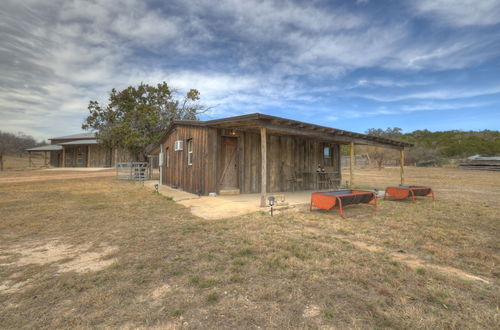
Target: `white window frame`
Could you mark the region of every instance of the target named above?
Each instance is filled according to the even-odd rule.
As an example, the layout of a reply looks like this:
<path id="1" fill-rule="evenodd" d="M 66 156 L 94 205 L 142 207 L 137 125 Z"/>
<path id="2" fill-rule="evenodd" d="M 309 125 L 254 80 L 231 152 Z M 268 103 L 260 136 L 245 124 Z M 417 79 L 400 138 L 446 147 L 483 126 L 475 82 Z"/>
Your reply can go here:
<path id="1" fill-rule="evenodd" d="M 324 145 L 323 150 L 323 166 L 333 166 L 333 149 L 331 145 L 327 144 L 328 145 Z M 328 149 L 328 157 L 325 156 L 325 150 Z M 329 164 L 324 164 L 327 163 Z"/>
<path id="2" fill-rule="evenodd" d="M 193 155 L 194 143 L 192 138 L 187 140 L 187 164 L 188 166 L 192 166 L 193 164 Z"/>

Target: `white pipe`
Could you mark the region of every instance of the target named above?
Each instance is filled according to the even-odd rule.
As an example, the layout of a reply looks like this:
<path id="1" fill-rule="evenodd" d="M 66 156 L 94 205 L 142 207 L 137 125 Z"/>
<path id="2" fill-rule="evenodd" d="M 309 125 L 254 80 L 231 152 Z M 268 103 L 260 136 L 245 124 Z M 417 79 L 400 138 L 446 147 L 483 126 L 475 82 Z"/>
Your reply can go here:
<path id="1" fill-rule="evenodd" d="M 163 168 L 164 164 L 163 159 L 159 159 L 160 177 L 159 181 L 161 185 L 162 183 L 163 185 L 163 177 L 162 172 L 163 174 Z M 159 158 L 163 158 L 163 143 L 162 145 L 161 143 L 160 148 Z"/>

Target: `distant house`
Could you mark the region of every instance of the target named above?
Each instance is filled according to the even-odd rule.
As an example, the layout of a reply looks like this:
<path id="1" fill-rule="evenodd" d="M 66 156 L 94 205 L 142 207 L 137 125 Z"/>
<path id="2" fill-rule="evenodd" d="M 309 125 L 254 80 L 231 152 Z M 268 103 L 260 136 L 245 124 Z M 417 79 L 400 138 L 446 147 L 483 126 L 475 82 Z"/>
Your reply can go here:
<path id="1" fill-rule="evenodd" d="M 468 157 L 465 161 L 460 164 L 460 169 L 471 170 L 481 170 L 496 171 L 500 171 L 500 156 L 482 156 L 478 154 Z"/>
<path id="2" fill-rule="evenodd" d="M 176 187 L 186 191 L 203 195 L 211 193 L 261 193 L 261 205 L 266 193 L 316 189 L 324 182 L 326 186 L 338 186 L 341 181 L 341 168 L 340 145 L 345 144 L 362 144 L 380 146 L 402 150 L 413 145 L 407 143 L 277 117 L 257 113 L 208 121 L 174 121 L 151 153 L 160 154 L 160 184 Z M 316 174 L 318 166 L 328 175 Z"/>
<path id="3" fill-rule="evenodd" d="M 81 133 L 65 136 L 56 137 L 49 139 L 52 144 L 33 148 L 25 149 L 29 152 L 42 152 L 49 155 L 49 165 L 55 167 L 113 167 L 118 162 L 127 162 L 133 160 L 128 151 L 121 148 L 108 148 L 99 144 L 95 133 Z"/>

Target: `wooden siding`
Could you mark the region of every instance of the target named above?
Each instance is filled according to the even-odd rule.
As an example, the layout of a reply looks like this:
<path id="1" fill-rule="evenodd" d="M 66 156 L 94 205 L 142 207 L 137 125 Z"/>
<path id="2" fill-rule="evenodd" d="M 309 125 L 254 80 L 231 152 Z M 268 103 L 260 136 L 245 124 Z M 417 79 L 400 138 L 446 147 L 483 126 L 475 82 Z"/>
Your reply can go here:
<path id="1" fill-rule="evenodd" d="M 304 174 L 304 172 L 310 172 L 314 173 L 319 164 L 323 167 L 323 147 L 328 146 L 332 147 L 333 167 L 324 168 L 328 171 L 334 171 L 339 173 L 335 175 L 336 182 L 340 183 L 341 176 L 340 167 L 340 146 L 337 144 L 294 136 L 280 135 L 275 135 L 269 134 L 267 144 L 267 182 L 268 192 L 284 192 L 293 190 L 293 186 L 289 179 L 296 175 L 303 178 L 304 181 L 298 189 L 309 190 L 315 189 L 314 180 L 314 174 Z M 240 158 L 240 189 L 242 193 L 256 193 L 260 192 L 261 175 L 260 135 L 254 133 L 242 132 L 239 134 Z"/>
<path id="2" fill-rule="evenodd" d="M 193 193 L 205 195 L 211 192 L 220 192 L 219 179 L 222 173 L 220 156 L 221 138 L 224 130 L 200 126 L 178 125 L 164 138 L 161 151 L 164 155 L 164 161 L 162 169 L 162 183 L 171 186 Z M 295 175 L 303 178 L 303 182 L 294 187 L 298 190 L 315 190 L 315 172 L 318 165 L 323 166 L 323 147 L 327 146 L 331 147 L 332 166 L 324 168 L 330 172 L 336 172 L 335 179 L 339 184 L 341 179 L 340 158 L 340 145 L 309 138 L 296 136 L 269 134 L 267 144 L 267 178 L 268 192 L 286 192 L 294 189 L 290 179 Z M 239 131 L 237 139 L 238 148 L 239 188 L 242 193 L 260 193 L 261 179 L 261 159 L 260 138 L 259 134 Z M 193 139 L 194 146 L 193 155 L 193 165 L 187 166 L 187 143 L 188 139 Z M 174 151 L 174 142 L 178 140 L 183 140 L 183 151 Z M 167 147 L 169 154 L 168 168 L 166 152 Z"/>
<path id="3" fill-rule="evenodd" d="M 212 128 L 191 126 L 178 126 L 169 133 L 162 146 L 162 151 L 164 155 L 164 160 L 162 172 L 162 183 L 171 186 L 175 186 L 183 190 L 193 193 L 206 195 L 210 192 L 216 192 L 216 151 L 217 130 Z M 187 165 L 187 140 L 193 139 L 193 165 Z M 183 140 L 183 151 L 174 151 L 174 142 L 178 140 Z M 167 147 L 169 151 L 169 165 L 167 168 L 166 155 Z"/>
<path id="4" fill-rule="evenodd" d="M 133 157 L 127 150 L 120 148 L 112 149 L 99 145 L 64 146 L 65 152 L 65 167 L 87 167 L 90 163 L 90 167 L 114 167 L 117 162 L 129 162 L 133 161 Z M 50 157 L 50 164 L 55 167 L 58 167 L 62 165 L 62 151 L 55 152 L 51 152 Z"/>

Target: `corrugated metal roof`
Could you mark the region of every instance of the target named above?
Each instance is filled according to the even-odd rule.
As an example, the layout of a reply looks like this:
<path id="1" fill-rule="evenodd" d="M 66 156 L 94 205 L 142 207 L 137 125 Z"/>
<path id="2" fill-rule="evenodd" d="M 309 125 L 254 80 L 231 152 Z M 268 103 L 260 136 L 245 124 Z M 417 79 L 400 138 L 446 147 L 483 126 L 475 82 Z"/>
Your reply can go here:
<path id="1" fill-rule="evenodd" d="M 298 135 L 297 131 L 307 135 L 307 132 L 323 136 L 341 143 L 348 143 L 353 142 L 357 144 L 368 144 L 367 141 L 373 142 L 371 144 L 387 147 L 394 147 L 398 149 L 402 149 L 406 147 L 413 147 L 413 144 L 401 141 L 370 135 L 347 131 L 319 125 L 302 122 L 274 116 L 258 113 L 244 115 L 224 118 L 206 121 L 180 120 L 175 120 L 170 127 L 161 138 L 158 144 L 162 142 L 170 132 L 175 125 L 188 125 L 214 127 L 219 128 L 250 129 L 250 124 L 254 123 L 254 128 L 263 127 L 267 126 L 268 130 L 280 131 L 290 135 Z"/>
<path id="2" fill-rule="evenodd" d="M 67 142 L 60 143 L 57 145 L 83 145 L 98 144 L 98 141 L 95 139 L 91 139 L 89 140 L 79 140 Z"/>
<path id="3" fill-rule="evenodd" d="M 41 146 L 32 148 L 24 149 L 27 151 L 55 151 L 62 150 L 63 148 L 62 146 L 58 145 L 44 145 L 46 146 Z"/>
<path id="4" fill-rule="evenodd" d="M 78 133 L 80 134 L 75 134 L 71 135 L 56 137 L 49 139 L 50 140 L 77 140 L 88 139 L 95 139 L 96 135 L 96 133 Z"/>
<path id="5" fill-rule="evenodd" d="M 482 156 L 478 154 L 474 155 L 467 158 L 469 160 L 476 160 L 493 161 L 500 161 L 500 156 Z"/>

